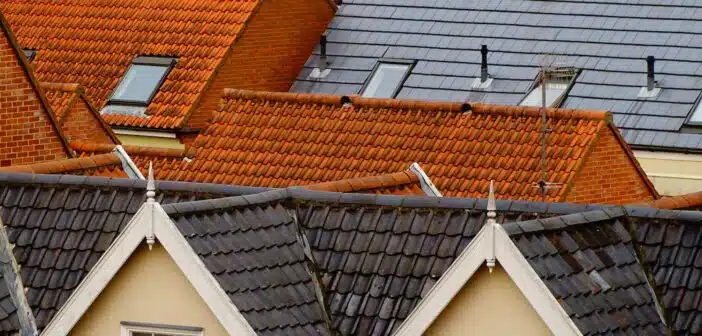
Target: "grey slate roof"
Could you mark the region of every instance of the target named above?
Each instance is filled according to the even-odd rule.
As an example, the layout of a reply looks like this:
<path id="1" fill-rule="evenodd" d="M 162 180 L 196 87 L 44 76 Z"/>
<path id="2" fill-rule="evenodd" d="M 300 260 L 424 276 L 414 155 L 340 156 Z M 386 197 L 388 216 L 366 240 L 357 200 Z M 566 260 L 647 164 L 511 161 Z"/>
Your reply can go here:
<path id="1" fill-rule="evenodd" d="M 305 253 L 301 240 L 302 234 L 292 216 L 281 205 L 263 205 L 259 207 L 242 207 L 220 212 L 201 213 L 180 215 L 176 213 L 172 217 L 178 228 L 238 309 L 257 333 L 263 335 L 332 335 L 325 318 L 326 314 L 316 273 Z"/>
<path id="2" fill-rule="evenodd" d="M 486 200 L 476 199 L 412 197 L 331 193 L 292 189 L 286 189 L 239 197 L 165 205 L 164 209 L 174 217 L 199 214 L 203 220 L 212 214 L 240 209 L 252 211 L 281 206 L 294 211 L 311 247 L 313 259 L 320 271 L 332 327 L 341 334 L 388 335 L 402 322 L 468 244 L 486 220 Z M 498 221 L 504 223 L 514 242 L 585 335 L 616 334 L 665 334 L 665 327 L 656 309 L 656 304 L 636 252 L 636 243 L 627 232 L 636 228 L 630 217 L 642 221 L 655 221 L 673 216 L 701 222 L 702 214 L 697 212 L 659 211 L 655 209 L 606 207 L 569 204 L 510 201 L 497 201 Z M 606 289 L 597 286 L 600 276 L 612 288 Z"/>
<path id="3" fill-rule="evenodd" d="M 97 177 L 19 174 L 0 173 L 0 217 L 5 224 L 9 239 L 15 246 L 13 251 L 16 259 L 21 266 L 20 273 L 27 292 L 27 298 L 35 316 L 38 328 L 43 328 L 82 280 L 144 202 L 146 181 Z M 238 195 L 266 190 L 263 188 L 238 187 L 204 184 L 175 182 L 157 182 L 158 200 L 163 203 L 169 203 L 215 197 Z M 4 314 L 0 311 L 0 332 L 13 330 L 14 323 L 11 314 Z M 0 303 L 0 309 L 7 300 L 2 299 Z"/>
<path id="4" fill-rule="evenodd" d="M 665 335 L 667 331 L 655 299 L 653 290 L 641 265 L 631 237 L 628 232 L 629 222 L 623 209 L 614 209 L 610 211 L 596 211 L 529 221 L 505 224 L 505 228 L 512 232 L 511 239 L 584 335 L 599 335 L 612 333 L 628 335 Z"/>
<path id="5" fill-rule="evenodd" d="M 529 90 L 543 61 L 542 54 L 551 54 L 558 64 L 573 66 L 582 70 L 563 105 L 568 108 L 609 110 L 615 113 L 614 122 L 621 130 L 627 142 L 635 146 L 702 150 L 702 134 L 680 132 L 702 92 L 702 6 L 698 1 L 578 0 L 535 1 L 525 0 L 503 0 L 497 1 L 459 0 L 420 1 L 412 0 L 346 0 L 328 27 L 328 51 L 331 73 L 323 79 L 309 79 L 308 75 L 318 63 L 318 47 L 304 67 L 290 91 L 343 94 L 357 94 L 380 58 L 415 60 L 416 64 L 398 94 L 398 98 L 483 102 L 512 105 L 518 104 Z M 656 56 L 656 78 L 663 89 L 658 98 L 638 99 L 636 94 L 646 83 L 645 56 Z M 471 90 L 471 83 L 480 73 L 480 47 L 484 43 L 490 50 L 488 55 L 489 71 L 494 78 L 492 87 L 485 91 Z"/>

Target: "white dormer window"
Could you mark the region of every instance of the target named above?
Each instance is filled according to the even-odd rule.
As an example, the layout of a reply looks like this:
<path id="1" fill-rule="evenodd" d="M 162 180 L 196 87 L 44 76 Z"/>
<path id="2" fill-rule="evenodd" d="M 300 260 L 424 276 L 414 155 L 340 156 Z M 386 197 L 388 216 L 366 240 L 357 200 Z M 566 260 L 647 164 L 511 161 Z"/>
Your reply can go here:
<path id="1" fill-rule="evenodd" d="M 409 73 L 412 66 L 412 62 L 404 62 L 382 61 L 377 65 L 365 87 L 362 89 L 361 96 L 365 97 L 384 98 L 394 98 L 398 93 L 402 85 Z"/>
<path id="2" fill-rule="evenodd" d="M 577 72 L 572 68 L 554 68 L 545 72 L 546 79 L 545 82 L 545 106 L 548 107 L 558 106 L 563 100 L 567 91 L 572 84 Z M 522 106 L 530 106 L 539 107 L 543 106 L 542 99 L 543 91 L 543 85 L 540 74 L 531 90 L 525 97 L 519 105 Z"/>

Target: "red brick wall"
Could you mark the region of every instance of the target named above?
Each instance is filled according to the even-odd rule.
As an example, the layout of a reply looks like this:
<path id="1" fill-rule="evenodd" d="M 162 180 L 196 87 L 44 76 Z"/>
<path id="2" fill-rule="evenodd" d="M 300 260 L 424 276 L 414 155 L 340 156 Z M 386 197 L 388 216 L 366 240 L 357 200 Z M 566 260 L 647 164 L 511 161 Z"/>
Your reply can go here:
<path id="1" fill-rule="evenodd" d="M 71 141 L 80 141 L 92 143 L 107 144 L 112 144 L 114 143 L 100 123 L 95 114 L 91 111 L 86 103 L 82 99 L 78 98 L 78 100 L 64 118 L 61 123 L 64 134 Z"/>
<path id="2" fill-rule="evenodd" d="M 651 200 L 655 197 L 647 187 L 644 179 L 638 173 L 633 163 L 624 150 L 611 129 L 607 128 L 597 141 L 596 146 L 587 158 L 584 166 L 576 175 L 573 186 L 569 192 L 565 201 L 579 203 L 595 203 L 620 205 L 645 200 Z"/>
<path id="3" fill-rule="evenodd" d="M 334 15 L 334 11 L 326 0 L 276 0 L 263 2 L 248 24 L 239 40 L 235 42 L 229 58 L 225 59 L 209 89 L 204 93 L 202 101 L 189 120 L 187 128 L 203 128 L 212 113 L 217 107 L 224 89 L 229 88 L 271 91 L 283 91 L 287 92 Z"/>
<path id="4" fill-rule="evenodd" d="M 48 116 L 34 90 L 29 79 L 6 36 L 0 26 L 0 166 L 21 165 L 59 159 L 68 157 L 60 137 L 52 125 Z"/>

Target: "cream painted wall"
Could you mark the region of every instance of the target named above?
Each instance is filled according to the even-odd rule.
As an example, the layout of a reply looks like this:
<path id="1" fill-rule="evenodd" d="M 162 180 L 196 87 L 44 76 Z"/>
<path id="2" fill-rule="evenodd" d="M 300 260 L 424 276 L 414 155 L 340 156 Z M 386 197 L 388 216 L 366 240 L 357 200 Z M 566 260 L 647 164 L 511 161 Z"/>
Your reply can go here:
<path id="1" fill-rule="evenodd" d="M 702 155 L 698 154 L 690 154 L 663 152 L 641 151 L 634 151 L 635 156 L 646 173 L 660 194 L 666 196 L 675 196 L 693 192 L 702 191 Z"/>
<path id="2" fill-rule="evenodd" d="M 93 335 L 120 336 L 120 322 L 124 321 L 202 327 L 206 336 L 225 336 L 227 333 L 184 275 L 160 244 L 156 244 L 150 252 L 144 243 L 134 253 L 102 292 L 70 333 L 71 336 Z"/>
<path id="3" fill-rule="evenodd" d="M 537 335 L 551 335 L 552 333 L 502 267 L 498 265 L 491 274 L 484 266 L 476 272 L 464 287 L 442 312 L 427 330 L 426 335 L 462 335 L 518 335 L 522 336 Z"/>
<path id="4" fill-rule="evenodd" d="M 117 134 L 117 136 L 123 145 L 144 146 L 152 147 L 184 149 L 185 145 L 179 142 L 178 138 L 170 138 L 154 137 L 134 135 L 121 134 Z"/>

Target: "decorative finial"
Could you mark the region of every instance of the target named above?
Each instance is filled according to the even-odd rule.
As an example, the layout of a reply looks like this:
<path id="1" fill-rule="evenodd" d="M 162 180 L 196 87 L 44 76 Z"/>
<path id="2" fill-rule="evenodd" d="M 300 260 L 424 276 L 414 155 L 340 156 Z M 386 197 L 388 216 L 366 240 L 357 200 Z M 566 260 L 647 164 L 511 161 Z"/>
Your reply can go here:
<path id="1" fill-rule="evenodd" d="M 152 161 L 150 161 L 149 165 L 146 196 L 147 198 L 147 202 L 151 207 L 151 214 L 152 218 L 149 224 L 149 229 L 146 238 L 146 242 L 150 251 L 153 247 L 155 243 L 155 236 L 153 226 L 153 206 L 155 202 L 155 183 L 154 178 Z"/>
<path id="2" fill-rule="evenodd" d="M 496 263 L 495 251 L 494 247 L 495 243 L 495 226 L 497 225 L 496 216 L 496 203 L 494 191 L 494 181 L 490 180 L 489 193 L 487 208 L 487 221 L 486 225 L 489 225 L 491 244 L 492 246 L 490 255 L 486 259 L 486 266 L 488 267 L 489 273 L 492 273 Z"/>
<path id="3" fill-rule="evenodd" d="M 153 171 L 152 165 L 152 161 L 150 161 L 149 164 L 148 176 L 147 185 L 147 190 L 146 194 L 147 200 L 148 203 L 152 203 L 155 202 L 155 185 Z"/>

